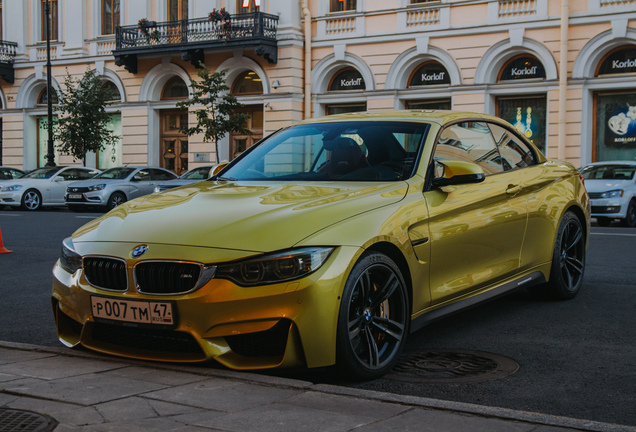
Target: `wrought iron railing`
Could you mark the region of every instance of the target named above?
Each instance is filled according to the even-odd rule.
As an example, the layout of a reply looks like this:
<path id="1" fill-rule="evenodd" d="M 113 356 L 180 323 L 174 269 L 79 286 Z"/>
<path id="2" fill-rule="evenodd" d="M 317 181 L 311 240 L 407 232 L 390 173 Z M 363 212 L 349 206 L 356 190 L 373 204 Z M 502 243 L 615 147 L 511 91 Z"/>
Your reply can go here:
<path id="1" fill-rule="evenodd" d="M 233 41 L 240 41 L 258 38 L 263 39 L 276 40 L 278 16 L 257 12 L 253 13 L 231 15 L 229 27 L 220 22 L 214 22 L 206 18 L 191 19 L 178 21 L 160 22 L 146 21 L 144 25 L 122 26 L 116 28 L 116 50 L 124 50 L 132 48 L 149 47 L 157 47 L 175 45 L 184 45 L 209 42 L 221 44 Z"/>
<path id="2" fill-rule="evenodd" d="M 17 43 L 13 42 L 5 41 L 0 41 L 0 62 L 12 63 L 15 59 L 17 52 Z"/>

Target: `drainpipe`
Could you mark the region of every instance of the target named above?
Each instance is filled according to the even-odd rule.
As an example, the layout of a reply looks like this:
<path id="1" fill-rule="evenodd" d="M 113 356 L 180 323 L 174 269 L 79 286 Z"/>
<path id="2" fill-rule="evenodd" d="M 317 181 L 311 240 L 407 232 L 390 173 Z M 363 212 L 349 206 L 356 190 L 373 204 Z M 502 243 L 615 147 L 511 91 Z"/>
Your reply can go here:
<path id="1" fill-rule="evenodd" d="M 557 158 L 560 160 L 566 160 L 566 128 L 567 94 L 567 76 L 568 64 L 567 60 L 568 50 L 568 37 L 569 15 L 569 0 L 561 0 L 560 41 L 559 76 L 559 97 L 558 130 L 558 149 Z"/>
<path id="2" fill-rule="evenodd" d="M 304 58 L 304 118 L 307 119 L 311 117 L 311 14 L 308 8 L 307 0 L 302 0 L 302 10 L 304 22 L 304 43 L 305 47 Z"/>

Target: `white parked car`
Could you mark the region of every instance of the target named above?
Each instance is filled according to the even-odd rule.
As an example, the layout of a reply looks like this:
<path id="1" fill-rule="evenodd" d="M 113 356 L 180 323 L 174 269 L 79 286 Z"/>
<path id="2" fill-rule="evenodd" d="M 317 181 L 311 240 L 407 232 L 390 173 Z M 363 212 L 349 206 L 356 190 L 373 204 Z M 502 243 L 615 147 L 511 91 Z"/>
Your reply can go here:
<path id="1" fill-rule="evenodd" d="M 208 165 L 191 169 L 176 179 L 168 181 L 158 185 L 155 189 L 155 192 L 158 192 L 189 184 L 195 183 L 201 181 L 206 180 L 211 177 L 215 165 Z"/>
<path id="2" fill-rule="evenodd" d="M 15 168 L 9 167 L 0 166 L 0 180 L 10 180 L 19 178 L 23 176 L 24 176 L 25 172 L 21 170 Z"/>
<path id="3" fill-rule="evenodd" d="M 596 217 L 599 226 L 608 226 L 614 219 L 619 219 L 624 226 L 636 227 L 636 161 L 609 161 L 593 163 L 580 169 L 585 181 L 592 207 L 592 217 Z"/>
<path id="4" fill-rule="evenodd" d="M 103 208 L 110 210 L 127 201 L 153 192 L 156 186 L 169 180 L 178 178 L 174 173 L 163 168 L 143 166 L 131 167 L 126 166 L 108 169 L 89 181 L 77 182 L 71 184 L 66 188 L 65 203 L 72 210 L 77 211 L 92 207 Z"/>
<path id="5" fill-rule="evenodd" d="M 66 187 L 73 182 L 79 180 L 90 179 L 101 172 L 94 168 L 54 166 L 56 167 L 44 167 L 32 171 L 18 179 L 3 181 L 0 187 L 0 205 L 15 207 L 20 207 L 26 210 L 37 210 L 44 206 L 63 206 Z"/>

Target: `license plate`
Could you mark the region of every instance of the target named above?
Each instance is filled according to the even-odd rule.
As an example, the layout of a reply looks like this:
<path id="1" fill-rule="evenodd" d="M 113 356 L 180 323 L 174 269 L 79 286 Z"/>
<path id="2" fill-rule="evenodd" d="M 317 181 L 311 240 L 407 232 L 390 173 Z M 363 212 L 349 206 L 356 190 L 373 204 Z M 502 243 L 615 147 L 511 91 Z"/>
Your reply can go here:
<path id="1" fill-rule="evenodd" d="M 83 197 L 83 195 L 81 194 L 70 194 L 68 195 L 69 199 L 82 199 Z"/>
<path id="2" fill-rule="evenodd" d="M 132 323 L 171 326 L 175 324 L 174 320 L 173 307 L 172 302 L 150 301 L 138 301 L 117 299 L 104 297 L 92 296 L 91 300 L 93 317 L 97 319 L 102 319 L 118 321 L 126 323 Z"/>

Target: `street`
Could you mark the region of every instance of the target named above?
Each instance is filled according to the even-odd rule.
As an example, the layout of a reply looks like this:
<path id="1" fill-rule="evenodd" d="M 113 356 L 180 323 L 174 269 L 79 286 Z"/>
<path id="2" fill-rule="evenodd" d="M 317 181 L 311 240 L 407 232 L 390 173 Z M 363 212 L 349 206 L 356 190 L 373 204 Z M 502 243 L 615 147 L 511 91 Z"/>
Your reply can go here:
<path id="1" fill-rule="evenodd" d="M 636 230 L 616 226 L 601 228 L 594 226 L 590 236 L 584 286 L 580 294 L 574 300 L 562 302 L 540 300 L 522 291 L 436 322 L 411 335 L 406 348 L 405 356 L 426 349 L 469 350 L 496 354 L 513 360 L 520 367 L 515 373 L 485 381 L 447 384 L 400 380 L 398 375 L 362 383 L 353 383 L 335 379 L 329 371 L 276 372 L 276 374 L 317 382 L 460 402 L 636 426 L 636 287 Z M 14 252 L 0 255 L 0 340 L 50 346 L 59 346 L 55 333 L 50 301 L 51 269 L 59 254 L 61 241 L 81 225 L 100 215 L 56 210 L 32 213 L 0 209 L 0 228 L 5 248 Z"/>

